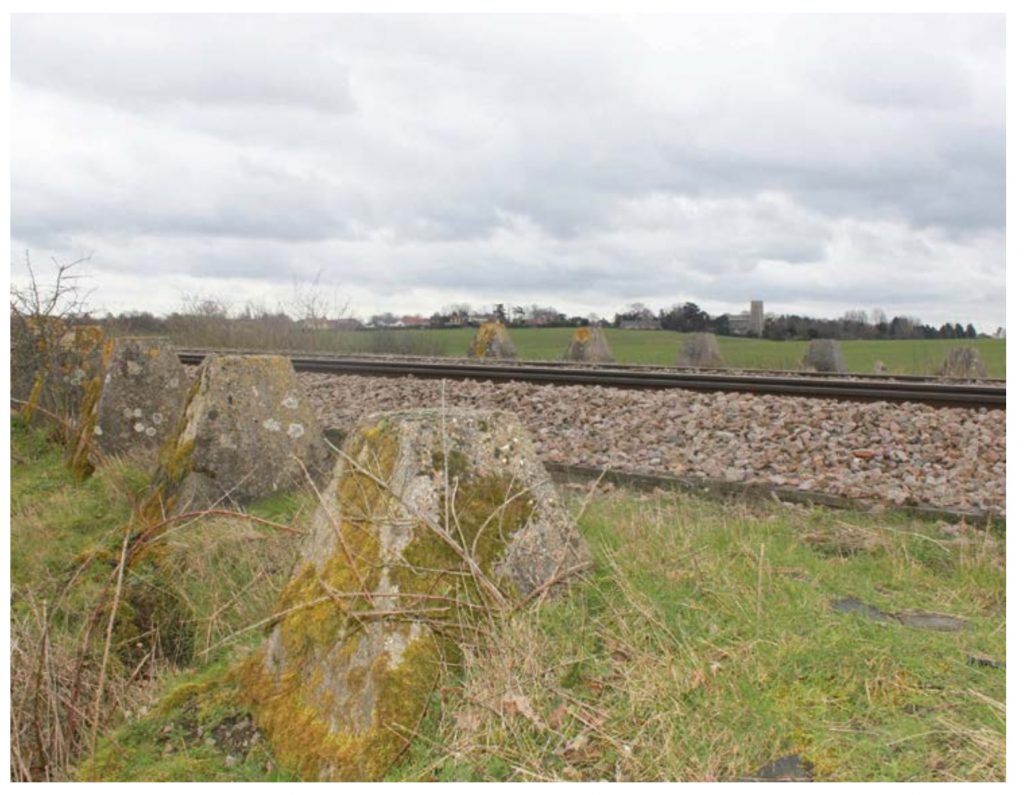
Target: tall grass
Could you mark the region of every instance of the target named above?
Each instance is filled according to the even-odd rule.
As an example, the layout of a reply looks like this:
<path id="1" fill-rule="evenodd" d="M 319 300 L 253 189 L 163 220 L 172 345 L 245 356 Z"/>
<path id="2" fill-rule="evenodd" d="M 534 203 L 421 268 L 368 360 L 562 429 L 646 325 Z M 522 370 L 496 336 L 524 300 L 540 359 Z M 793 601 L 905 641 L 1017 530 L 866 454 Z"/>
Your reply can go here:
<path id="1" fill-rule="evenodd" d="M 295 557 L 295 538 L 268 529 L 266 517 L 291 522 L 308 507 L 300 498 L 281 498 L 253 507 L 251 516 L 199 516 L 167 528 L 164 564 L 172 575 L 153 580 L 149 571 L 126 566 L 122 539 L 147 486 L 147 473 L 130 461 L 111 460 L 84 484 L 76 483 L 64 467 L 61 449 L 46 439 L 46 432 L 15 419 L 12 424 L 11 608 L 11 775 L 13 780 L 60 780 L 94 748 L 95 741 L 108 727 L 142 712 L 179 663 L 166 655 L 158 632 L 127 635 L 121 630 L 127 589 L 144 596 L 138 604 L 183 603 L 192 621 L 187 628 L 197 663 L 210 663 L 252 637 L 234 633 L 268 612 Z"/>

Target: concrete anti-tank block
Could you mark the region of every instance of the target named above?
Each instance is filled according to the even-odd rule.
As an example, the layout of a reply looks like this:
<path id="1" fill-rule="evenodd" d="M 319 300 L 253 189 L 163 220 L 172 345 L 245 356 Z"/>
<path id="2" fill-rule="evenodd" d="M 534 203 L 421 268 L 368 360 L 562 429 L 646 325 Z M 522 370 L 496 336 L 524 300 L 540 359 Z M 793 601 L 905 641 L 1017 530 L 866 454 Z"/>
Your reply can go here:
<path id="1" fill-rule="evenodd" d="M 154 487 L 174 513 L 201 509 L 222 501 L 243 505 L 307 483 L 306 472 L 316 481 L 329 469 L 330 452 L 313 411 L 302 394 L 290 361 L 284 356 L 211 355 L 200 366 L 176 428 L 161 451 Z"/>
<path id="2" fill-rule="evenodd" d="M 478 328 L 473 341 L 467 353 L 467 357 L 478 358 L 511 359 L 517 358 L 517 352 L 506 327 L 502 323 L 493 322 L 483 324 Z"/>
<path id="3" fill-rule="evenodd" d="M 984 360 L 978 350 L 972 347 L 965 346 L 951 349 L 939 370 L 938 375 L 945 377 L 971 379 L 987 379 L 987 370 Z"/>
<path id="4" fill-rule="evenodd" d="M 838 342 L 832 339 L 815 339 L 810 341 L 803 362 L 803 366 L 818 372 L 847 373 L 847 369 L 841 348 Z"/>
<path id="5" fill-rule="evenodd" d="M 598 326 L 577 328 L 574 332 L 572 340 L 565 354 L 565 360 L 570 361 L 601 363 L 613 363 L 615 360 L 603 329 Z"/>
<path id="6" fill-rule="evenodd" d="M 677 359 L 677 366 L 682 367 L 713 368 L 721 369 L 726 366 L 718 345 L 717 340 L 712 333 L 700 332 L 683 341 Z"/>
<path id="7" fill-rule="evenodd" d="M 88 386 L 83 403 L 71 465 L 74 472 L 82 476 L 108 456 L 130 454 L 143 464 L 152 466 L 162 445 L 177 424 L 188 390 L 188 377 L 168 338 L 123 337 L 105 341 L 101 370 L 94 383 Z"/>
<path id="8" fill-rule="evenodd" d="M 404 748 L 444 667 L 459 662 L 459 645 L 486 610 L 505 608 L 547 586 L 560 588 L 589 565 L 590 553 L 561 501 L 523 426 L 508 412 L 419 410 L 371 415 L 348 438 L 294 572 L 275 609 L 278 619 L 262 648 L 241 666 L 240 681 L 261 730 L 269 739 L 277 759 L 308 778 L 364 780 L 382 777 Z"/>

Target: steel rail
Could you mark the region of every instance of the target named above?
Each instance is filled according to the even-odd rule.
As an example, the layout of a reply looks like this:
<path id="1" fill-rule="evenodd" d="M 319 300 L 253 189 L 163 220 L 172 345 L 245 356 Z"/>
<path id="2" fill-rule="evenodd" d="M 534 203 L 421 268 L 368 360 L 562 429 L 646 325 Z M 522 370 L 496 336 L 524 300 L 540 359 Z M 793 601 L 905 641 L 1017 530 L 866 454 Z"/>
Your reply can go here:
<path id="1" fill-rule="evenodd" d="M 1005 387 L 1005 379 L 987 378 L 957 378 L 945 376 L 855 372 L 835 373 L 763 368 L 751 369 L 737 368 L 702 368 L 649 364 L 625 363 L 612 364 L 558 360 L 516 360 L 501 360 L 502 366 L 513 367 L 535 366 L 585 370 L 613 369 L 617 371 L 631 371 L 675 374 L 686 373 L 701 375 L 725 375 L 772 376 L 826 380 L 854 380 L 957 384 Z M 479 360 L 468 357 L 397 354 L 337 353 L 281 349 L 277 350 L 242 348 L 226 348 L 208 349 L 178 348 L 180 352 L 201 354 L 216 353 L 239 355 L 280 355 L 310 359 L 326 359 L 361 360 L 416 363 L 431 362 L 448 365 L 467 364 L 478 364 Z"/>
<path id="2" fill-rule="evenodd" d="M 863 401 L 915 402 L 943 406 L 982 408 L 1006 408 L 1006 384 L 974 384 L 864 379 L 844 380 L 829 378 L 734 374 L 628 370 L 617 368 L 586 369 L 534 364 L 480 363 L 372 359 L 356 357 L 334 357 L 291 354 L 289 358 L 297 371 L 371 376 L 485 380 L 496 382 L 520 382 L 563 385 L 589 385 L 630 389 L 672 389 L 752 393 Z M 206 355 L 225 351 L 181 350 L 178 356 L 184 364 L 199 364 Z"/>

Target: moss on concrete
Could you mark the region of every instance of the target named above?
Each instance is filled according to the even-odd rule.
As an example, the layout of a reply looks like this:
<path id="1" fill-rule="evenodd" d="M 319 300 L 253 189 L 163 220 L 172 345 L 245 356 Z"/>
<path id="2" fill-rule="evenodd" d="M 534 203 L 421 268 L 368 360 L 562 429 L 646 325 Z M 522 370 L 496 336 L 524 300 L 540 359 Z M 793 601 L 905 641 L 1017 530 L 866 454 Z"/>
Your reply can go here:
<path id="1" fill-rule="evenodd" d="M 92 446 L 97 420 L 97 410 L 103 383 L 103 375 L 110 363 L 115 347 L 115 340 L 111 338 L 103 342 L 100 361 L 95 373 L 82 385 L 83 391 L 78 423 L 73 432 L 67 448 L 66 462 L 74 478 L 79 481 L 85 480 L 96 470 L 92 462 Z"/>
<path id="2" fill-rule="evenodd" d="M 498 358 L 507 359 L 516 358 L 516 351 L 507 330 L 503 324 L 495 322 L 481 324 L 467 353 L 468 357 L 479 358 Z"/>
<path id="3" fill-rule="evenodd" d="M 471 574 L 468 558 L 491 577 L 510 540 L 534 515 L 534 499 L 514 474 L 499 467 L 483 468 L 453 443 L 446 456 L 436 424 L 421 420 L 403 426 L 404 415 L 393 421 L 384 416 L 351 435 L 344 451 L 348 463 L 340 464 L 301 564 L 275 607 L 278 617 L 263 648 L 240 665 L 236 672 L 249 707 L 283 763 L 307 778 L 357 780 L 381 778 L 405 748 L 443 669 L 459 662 L 460 648 L 491 597 Z M 475 419 L 465 422 L 467 433 L 478 434 Z M 449 541 L 439 534 L 445 525 L 450 531 Z"/>

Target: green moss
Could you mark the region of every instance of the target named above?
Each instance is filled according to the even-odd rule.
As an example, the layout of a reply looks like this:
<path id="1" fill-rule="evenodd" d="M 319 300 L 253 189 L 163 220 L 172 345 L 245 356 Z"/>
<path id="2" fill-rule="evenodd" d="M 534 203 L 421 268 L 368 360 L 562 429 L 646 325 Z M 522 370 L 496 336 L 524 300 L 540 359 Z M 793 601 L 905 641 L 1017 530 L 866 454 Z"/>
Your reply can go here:
<path id="1" fill-rule="evenodd" d="M 447 457 L 447 470 L 449 481 L 463 477 L 469 470 L 469 461 L 466 455 L 458 450 L 449 450 Z M 445 471 L 445 454 L 442 450 L 437 450 L 432 453 L 431 460 L 432 466 L 434 471 L 441 472 Z"/>
<path id="2" fill-rule="evenodd" d="M 495 474 L 460 480 L 451 509 L 451 521 L 453 526 L 457 523 L 474 558 L 488 575 L 493 574 L 493 567 L 503 553 L 509 539 L 528 522 L 534 511 L 534 500 L 522 482 L 512 476 Z"/>
<path id="3" fill-rule="evenodd" d="M 187 476 L 192 470 L 192 459 L 195 447 L 195 439 L 182 440 L 190 415 L 190 408 L 201 387 L 204 371 L 201 370 L 193 382 L 186 396 L 177 425 L 164 441 L 159 452 L 157 466 L 149 496 L 140 511 L 141 516 L 155 520 L 172 512 L 178 491 Z"/>
<path id="4" fill-rule="evenodd" d="M 87 337 L 90 345 L 102 343 L 102 351 L 97 371 L 83 386 L 83 392 L 77 425 L 70 437 L 66 457 L 69 468 L 76 480 L 82 481 L 92 475 L 95 470 L 93 460 L 95 456 L 94 447 L 94 434 L 98 416 L 98 407 L 105 375 L 111 363 L 116 344 L 113 338 L 103 340 L 100 332 L 99 342 L 93 336 Z"/>
<path id="5" fill-rule="evenodd" d="M 20 414 L 25 421 L 30 422 L 33 420 L 38 409 L 44 386 L 44 376 L 40 373 L 36 375 L 31 391 L 26 402 L 22 408 Z"/>
<path id="6" fill-rule="evenodd" d="M 74 779 L 80 781 L 282 781 L 295 780 L 294 774 L 276 763 L 265 740 L 252 734 L 247 744 L 232 743 L 225 728 L 242 722 L 248 717 L 243 708 L 237 682 L 230 673 L 226 662 L 219 662 L 197 672 L 187 672 L 170 686 L 156 706 L 145 717 L 128 722 L 112 735 L 100 741 L 94 756 L 85 760 L 74 773 Z"/>
<path id="7" fill-rule="evenodd" d="M 286 767 L 295 770 L 304 780 L 327 778 L 334 780 L 375 780 L 382 777 L 407 747 L 442 668 L 446 647 L 429 634 L 409 642 L 397 667 L 389 667 L 387 655 L 378 656 L 368 671 L 357 672 L 357 676 L 372 676 L 378 696 L 372 725 L 366 732 L 354 733 L 334 729 L 324 719 L 323 696 L 317 677 L 303 676 L 301 671 L 289 671 L 278 681 L 267 673 L 259 655 L 254 655 L 236 670 L 237 680 L 249 696 L 254 692 L 276 692 L 276 696 L 259 700 L 256 707 L 261 729 L 266 732 L 277 760 Z"/>
<path id="8" fill-rule="evenodd" d="M 69 469 L 76 480 L 83 481 L 93 474 L 95 467 L 92 462 L 94 433 L 98 417 L 97 413 L 102 384 L 102 371 L 85 384 L 79 422 L 69 441 L 66 458 Z"/>
<path id="9" fill-rule="evenodd" d="M 337 500 L 344 513 L 337 528 L 339 536 L 335 553 L 321 563 L 304 565 L 283 590 L 274 611 L 283 614 L 275 626 L 288 667 L 278 679 L 266 671 L 260 654 L 255 654 L 235 671 L 263 730 L 267 732 L 280 757 L 308 777 L 317 777 L 324 760 L 333 760 L 351 779 L 361 763 L 361 740 L 335 735 L 321 719 L 324 696 L 320 676 L 312 675 L 310 668 L 317 654 L 337 644 L 354 625 L 349 613 L 371 607 L 366 597 L 343 597 L 335 594 L 371 592 L 378 588 L 381 568 L 375 523 L 388 509 L 393 498 L 377 481 L 388 482 L 398 455 L 398 437 L 385 421 L 349 441 L 348 452 L 374 475 L 349 470 L 339 481 Z M 359 639 L 351 636 L 338 653 L 347 658 L 355 651 Z"/>
<path id="10" fill-rule="evenodd" d="M 388 584 L 397 587 L 399 616 L 362 618 L 353 614 L 372 611 L 373 602 L 358 594 L 380 590 L 384 566 L 379 545 L 380 523 L 399 510 L 394 498 L 382 484 L 390 482 L 399 452 L 398 436 L 386 420 L 350 439 L 347 454 L 367 467 L 374 476 L 350 468 L 338 481 L 336 498 L 341 513 L 334 550 L 326 561 L 306 562 L 283 590 L 276 609 L 282 615 L 275 627 L 275 660 L 283 660 L 281 670 L 271 671 L 261 651 L 244 662 L 236 671 L 258 720 L 283 762 L 305 776 L 359 779 L 380 778 L 406 746 L 402 729 L 413 730 L 423 713 L 443 661 L 454 665 L 460 656 L 453 628 L 462 624 L 462 604 L 483 602 L 487 596 L 476 591 L 463 557 L 426 525 L 414 526 L 400 563 L 387 565 Z M 527 522 L 534 508 L 517 479 L 502 475 L 467 477 L 469 462 L 463 454 L 452 454 L 448 460 L 448 479 L 459 484 L 451 505 L 445 496 L 438 508 L 466 549 L 489 575 L 512 534 Z M 359 693 L 371 681 L 375 708 L 369 729 L 356 732 L 351 728 L 360 722 L 346 712 L 349 703 L 334 703 L 331 689 L 323 681 L 323 664 L 347 672 L 346 693 Z M 361 645 L 367 621 L 385 620 L 386 631 L 409 639 L 398 661 L 383 652 L 363 666 L 351 662 Z M 436 455 L 430 460 L 435 472 L 442 472 L 444 458 Z"/>

